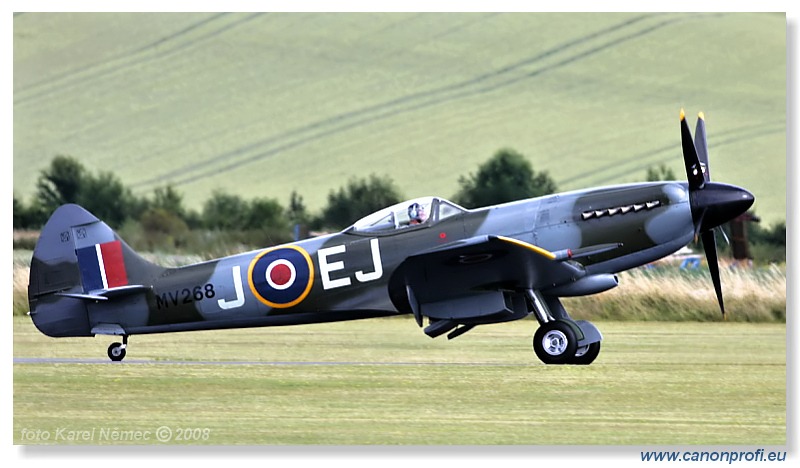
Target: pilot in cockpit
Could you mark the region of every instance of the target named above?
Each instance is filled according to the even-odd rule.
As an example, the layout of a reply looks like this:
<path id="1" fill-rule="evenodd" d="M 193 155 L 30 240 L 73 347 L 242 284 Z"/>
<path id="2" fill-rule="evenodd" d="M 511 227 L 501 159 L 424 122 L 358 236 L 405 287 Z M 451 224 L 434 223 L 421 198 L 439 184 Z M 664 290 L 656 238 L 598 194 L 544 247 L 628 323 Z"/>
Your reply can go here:
<path id="1" fill-rule="evenodd" d="M 428 214 L 427 214 L 424 206 L 418 203 L 414 203 L 409 206 L 408 211 L 409 220 L 409 225 L 418 225 L 424 223 L 428 218 Z"/>

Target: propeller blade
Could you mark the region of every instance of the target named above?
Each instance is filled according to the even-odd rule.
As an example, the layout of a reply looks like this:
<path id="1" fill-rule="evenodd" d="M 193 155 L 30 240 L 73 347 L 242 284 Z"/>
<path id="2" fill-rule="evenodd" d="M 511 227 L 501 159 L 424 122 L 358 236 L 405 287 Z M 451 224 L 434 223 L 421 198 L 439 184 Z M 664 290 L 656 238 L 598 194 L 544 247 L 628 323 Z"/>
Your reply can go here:
<path id="1" fill-rule="evenodd" d="M 705 182 L 710 181 L 710 176 L 707 144 L 704 117 L 704 113 L 699 112 L 694 138 L 694 144 L 701 168 L 704 174 L 704 178 Z"/>
<path id="2" fill-rule="evenodd" d="M 698 219 L 694 219 L 694 224 L 695 228 L 694 235 L 694 240 L 696 244 L 699 236 L 705 214 L 708 211 L 704 209 L 697 214 L 694 212 L 697 210 L 693 210 L 693 217 L 695 217 Z"/>
<path id="3" fill-rule="evenodd" d="M 719 268 L 717 256 L 715 237 L 713 230 L 709 230 L 702 233 L 701 237 L 709 269 L 722 315 L 725 319 L 725 312 L 722 293 Z"/>
<path id="4" fill-rule="evenodd" d="M 701 189 L 705 183 L 705 177 L 703 174 L 695 145 L 692 139 L 691 133 L 685 118 L 685 112 L 681 108 L 680 116 L 682 145 L 685 167 L 690 190 L 694 190 Z"/>
<path id="5" fill-rule="evenodd" d="M 729 239 L 725 231 L 722 227 L 723 226 L 718 226 L 717 228 L 722 235 L 723 238 L 728 246 L 731 244 Z"/>

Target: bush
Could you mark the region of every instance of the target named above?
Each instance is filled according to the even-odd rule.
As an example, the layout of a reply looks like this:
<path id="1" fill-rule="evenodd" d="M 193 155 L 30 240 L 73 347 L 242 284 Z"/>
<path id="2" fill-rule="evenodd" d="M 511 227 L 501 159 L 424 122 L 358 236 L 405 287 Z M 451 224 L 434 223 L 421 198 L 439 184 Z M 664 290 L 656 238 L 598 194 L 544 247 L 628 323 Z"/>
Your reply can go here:
<path id="1" fill-rule="evenodd" d="M 380 177 L 372 173 L 368 178 L 352 179 L 343 187 L 329 193 L 327 206 L 324 208 L 317 224 L 330 228 L 341 229 L 346 227 L 361 218 L 374 212 L 403 201 L 399 191 L 392 180 L 387 176 Z"/>
<path id="2" fill-rule="evenodd" d="M 557 191 L 557 186 L 547 172 L 538 172 L 534 171 L 529 161 L 519 153 L 511 149 L 502 149 L 486 162 L 479 167 L 477 173 L 471 174 L 467 177 L 461 176 L 459 180 L 460 189 L 454 197 L 454 201 L 467 208 L 474 208 L 486 206 L 550 194 Z"/>

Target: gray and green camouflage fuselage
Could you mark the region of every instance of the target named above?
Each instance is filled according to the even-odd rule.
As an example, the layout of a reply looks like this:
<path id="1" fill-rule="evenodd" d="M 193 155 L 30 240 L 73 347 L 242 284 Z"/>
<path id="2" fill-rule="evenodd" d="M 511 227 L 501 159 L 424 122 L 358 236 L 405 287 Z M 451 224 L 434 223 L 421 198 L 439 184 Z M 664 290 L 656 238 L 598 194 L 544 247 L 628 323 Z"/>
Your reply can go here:
<path id="1" fill-rule="evenodd" d="M 55 211 L 43 229 L 32 259 L 29 292 L 32 321 L 41 332 L 52 337 L 120 335 L 126 340 L 108 353 L 115 361 L 122 358 L 129 335 L 183 331 L 302 324 L 412 314 L 421 327 L 428 318 L 425 333 L 433 337 L 446 333 L 452 339 L 478 325 L 515 320 L 534 313 L 541 326 L 533 343 L 538 356 L 546 363 L 590 363 L 597 354 L 602 336 L 590 322 L 572 320 L 562 306 L 559 297 L 595 294 L 616 286 L 618 272 L 650 263 L 680 249 L 701 233 L 704 237 L 720 224 L 748 210 L 754 196 L 737 187 L 691 178 L 700 165 L 690 156 L 686 163 L 689 182 L 654 182 L 598 188 L 551 195 L 468 211 L 440 198 L 426 197 L 395 205 L 368 216 L 342 232 L 177 268 L 165 268 L 148 262 L 133 251 L 110 227 L 79 206 L 68 203 Z"/>

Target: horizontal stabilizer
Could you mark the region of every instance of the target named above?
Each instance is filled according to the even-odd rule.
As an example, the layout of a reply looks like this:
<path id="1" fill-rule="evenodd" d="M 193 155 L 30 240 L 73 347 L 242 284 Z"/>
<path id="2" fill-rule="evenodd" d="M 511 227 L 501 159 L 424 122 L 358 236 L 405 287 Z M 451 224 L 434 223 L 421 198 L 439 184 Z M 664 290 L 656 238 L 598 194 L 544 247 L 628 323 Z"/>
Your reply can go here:
<path id="1" fill-rule="evenodd" d="M 151 289 L 151 286 L 137 285 L 126 285 L 107 289 L 102 289 L 90 291 L 86 293 L 56 293 L 56 295 L 60 296 L 92 301 L 104 301 L 115 298 L 122 297 L 145 292 Z"/>

